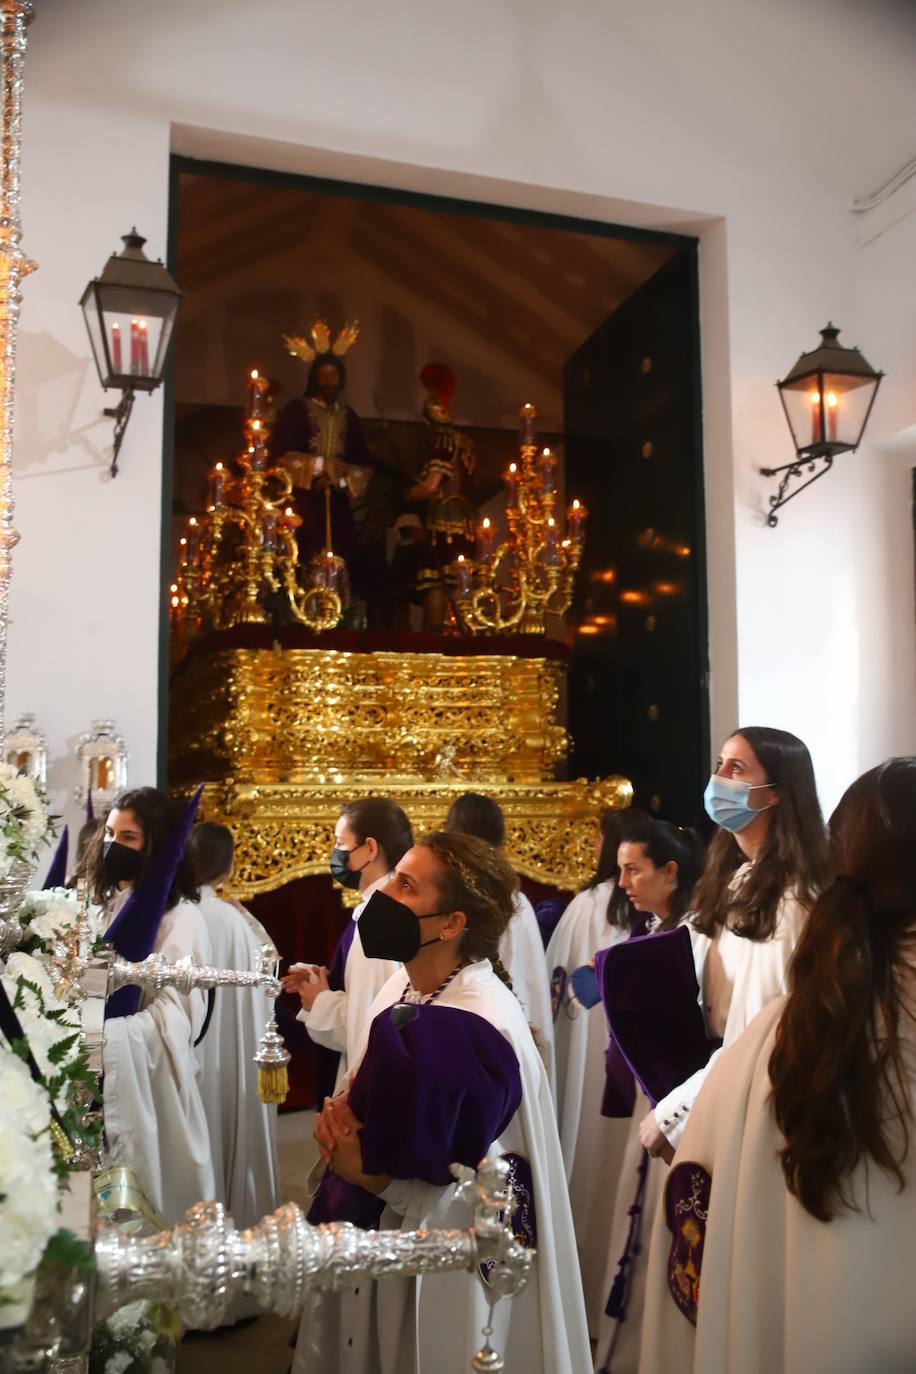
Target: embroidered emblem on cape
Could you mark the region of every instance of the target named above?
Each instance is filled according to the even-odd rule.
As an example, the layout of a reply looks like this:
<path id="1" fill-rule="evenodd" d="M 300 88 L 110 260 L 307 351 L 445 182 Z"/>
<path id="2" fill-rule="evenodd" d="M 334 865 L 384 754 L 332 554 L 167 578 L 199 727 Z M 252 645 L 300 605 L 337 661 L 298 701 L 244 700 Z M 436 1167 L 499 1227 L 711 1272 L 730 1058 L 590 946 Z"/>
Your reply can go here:
<path id="1" fill-rule="evenodd" d="M 537 1228 L 532 1170 L 528 1161 L 522 1156 L 512 1153 L 506 1153 L 501 1156 L 509 1165 L 508 1185 L 512 1191 L 512 1228 L 517 1240 L 527 1248 L 537 1249 Z M 478 1266 L 479 1274 L 486 1285 L 495 1262 L 489 1261 Z"/>
<path id="2" fill-rule="evenodd" d="M 567 982 L 567 972 L 561 965 L 553 970 L 550 987 L 552 1012 L 553 1020 L 556 1021 L 562 1004 Z"/>
<path id="3" fill-rule="evenodd" d="M 673 1236 L 668 1259 L 668 1285 L 675 1303 L 692 1324 L 696 1325 L 704 1244 L 712 1179 L 710 1173 L 701 1165 L 687 1160 L 672 1169 L 666 1182 L 665 1197 L 666 1222 Z"/>

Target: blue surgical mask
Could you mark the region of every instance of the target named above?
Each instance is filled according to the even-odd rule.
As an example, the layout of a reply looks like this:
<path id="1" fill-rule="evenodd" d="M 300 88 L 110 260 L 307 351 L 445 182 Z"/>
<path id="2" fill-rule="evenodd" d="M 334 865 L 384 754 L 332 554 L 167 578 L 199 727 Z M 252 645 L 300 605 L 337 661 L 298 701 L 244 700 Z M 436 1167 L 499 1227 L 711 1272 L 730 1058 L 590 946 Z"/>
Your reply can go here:
<path id="1" fill-rule="evenodd" d="M 761 814 L 761 810 L 753 807 L 749 803 L 750 791 L 773 786 L 769 784 L 750 785 L 711 775 L 704 793 L 704 803 L 707 814 L 718 826 L 732 833 L 739 833 Z"/>

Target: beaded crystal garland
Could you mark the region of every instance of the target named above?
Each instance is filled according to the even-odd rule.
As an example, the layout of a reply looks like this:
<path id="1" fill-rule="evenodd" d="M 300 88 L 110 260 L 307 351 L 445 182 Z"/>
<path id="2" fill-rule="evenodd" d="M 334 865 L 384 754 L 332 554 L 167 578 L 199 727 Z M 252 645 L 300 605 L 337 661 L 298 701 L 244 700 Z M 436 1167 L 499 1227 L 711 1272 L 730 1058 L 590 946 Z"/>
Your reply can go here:
<path id="1" fill-rule="evenodd" d="M 0 81 L 2 85 L 2 136 L 0 140 L 0 729 L 5 717 L 6 655 L 11 557 L 18 536 L 13 527 L 12 462 L 14 393 L 18 322 L 21 302 L 19 287 L 21 280 L 37 267 L 21 250 L 20 196 L 20 154 L 23 69 L 27 42 L 27 26 L 32 17 L 32 0 L 0 0 Z"/>

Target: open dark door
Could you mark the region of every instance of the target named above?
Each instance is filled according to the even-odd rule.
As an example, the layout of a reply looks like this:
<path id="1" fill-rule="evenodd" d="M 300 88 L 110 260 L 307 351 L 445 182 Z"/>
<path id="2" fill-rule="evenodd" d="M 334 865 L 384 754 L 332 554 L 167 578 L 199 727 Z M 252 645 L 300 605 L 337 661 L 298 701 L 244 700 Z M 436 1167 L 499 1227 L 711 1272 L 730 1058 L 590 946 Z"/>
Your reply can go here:
<path id="1" fill-rule="evenodd" d="M 709 769 L 707 636 L 696 251 L 684 248 L 622 305 L 567 362 L 565 372 L 566 490 L 583 498 L 589 510 L 584 556 L 572 618 L 573 653 L 569 679 L 569 726 L 573 741 L 570 775 L 594 777 L 618 771 L 633 780 L 636 804 L 683 825 L 695 821 L 702 810 L 702 794 Z"/>

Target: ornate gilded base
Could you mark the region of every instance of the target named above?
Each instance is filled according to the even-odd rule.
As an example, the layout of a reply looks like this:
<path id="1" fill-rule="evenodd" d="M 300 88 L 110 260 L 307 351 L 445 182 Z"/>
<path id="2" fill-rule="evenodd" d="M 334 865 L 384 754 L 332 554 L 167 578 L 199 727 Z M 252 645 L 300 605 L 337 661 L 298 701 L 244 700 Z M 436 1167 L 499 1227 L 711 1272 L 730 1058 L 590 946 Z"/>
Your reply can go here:
<path id="1" fill-rule="evenodd" d="M 333 831 L 342 803 L 357 796 L 383 793 L 399 804 L 409 816 L 416 836 L 442 825 L 452 800 L 470 787 L 495 798 L 505 811 L 508 856 L 517 871 L 534 880 L 572 891 L 583 885 L 594 871 L 594 841 L 597 818 L 608 807 L 629 805 L 633 792 L 628 780 L 615 776 L 590 784 L 581 779 L 571 783 L 491 784 L 461 780 L 446 783 L 393 781 L 381 786 L 377 778 L 354 778 L 345 783 L 294 787 L 282 785 L 207 786 L 201 802 L 201 815 L 228 825 L 237 841 L 232 888 L 241 898 L 276 888 L 293 879 L 326 872 Z"/>
<path id="2" fill-rule="evenodd" d="M 594 825 L 605 807 L 629 805 L 633 790 L 625 778 L 613 777 L 593 783 L 553 781 L 554 764 L 566 753 L 567 735 L 554 718 L 564 664 L 548 658 L 514 654 L 352 653 L 332 649 L 223 647 L 217 643 L 210 652 L 196 652 L 174 678 L 172 697 L 171 784 L 184 787 L 207 782 L 200 814 L 229 825 L 236 838 L 234 885 L 242 897 L 274 889 L 296 878 L 326 872 L 333 829 L 343 803 L 360 795 L 385 794 L 405 808 L 417 835 L 442 825 L 452 799 L 470 788 L 495 797 L 506 814 L 508 855 L 520 873 L 569 890 L 579 887 L 594 869 Z"/>

